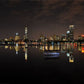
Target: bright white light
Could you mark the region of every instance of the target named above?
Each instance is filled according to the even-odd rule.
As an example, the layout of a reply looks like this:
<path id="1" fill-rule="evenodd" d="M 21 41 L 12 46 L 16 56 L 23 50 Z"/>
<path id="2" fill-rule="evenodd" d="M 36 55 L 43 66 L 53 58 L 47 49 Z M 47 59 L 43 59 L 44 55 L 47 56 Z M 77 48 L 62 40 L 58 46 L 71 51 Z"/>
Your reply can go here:
<path id="1" fill-rule="evenodd" d="M 70 53 L 67 53 L 67 57 L 71 56 L 70 55 Z"/>
<path id="2" fill-rule="evenodd" d="M 18 34 L 20 33 L 16 33 L 16 36 L 20 35 Z"/>
<path id="3" fill-rule="evenodd" d="M 71 31 L 67 31 L 67 34 L 71 33 L 69 32 Z"/>
<path id="4" fill-rule="evenodd" d="M 69 25 L 69 27 L 74 27 L 74 25 Z"/>

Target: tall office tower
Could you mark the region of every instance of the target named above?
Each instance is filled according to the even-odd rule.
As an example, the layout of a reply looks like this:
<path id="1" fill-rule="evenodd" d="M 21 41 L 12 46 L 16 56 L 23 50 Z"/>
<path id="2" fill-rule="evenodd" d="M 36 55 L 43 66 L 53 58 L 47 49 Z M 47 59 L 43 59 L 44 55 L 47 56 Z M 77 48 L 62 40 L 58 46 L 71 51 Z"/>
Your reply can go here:
<path id="1" fill-rule="evenodd" d="M 28 38 L 27 33 L 28 35 L 28 29 L 26 25 L 25 27 L 25 37 L 26 41 Z"/>
<path id="2" fill-rule="evenodd" d="M 68 42 L 69 41 L 73 41 L 74 39 L 74 25 L 70 25 L 69 28 L 68 32 L 67 30 L 67 36 L 66 34 L 67 37 Z"/>
<path id="3" fill-rule="evenodd" d="M 20 39 L 19 33 L 16 33 L 15 40 L 15 41 L 19 41 Z"/>
<path id="4" fill-rule="evenodd" d="M 69 27 L 70 33 L 70 39 L 73 40 L 74 40 L 74 25 L 70 25 Z"/>
<path id="5" fill-rule="evenodd" d="M 25 27 L 25 47 L 28 47 L 27 43 L 28 39 L 27 33 L 28 35 L 28 29 L 26 25 Z"/>

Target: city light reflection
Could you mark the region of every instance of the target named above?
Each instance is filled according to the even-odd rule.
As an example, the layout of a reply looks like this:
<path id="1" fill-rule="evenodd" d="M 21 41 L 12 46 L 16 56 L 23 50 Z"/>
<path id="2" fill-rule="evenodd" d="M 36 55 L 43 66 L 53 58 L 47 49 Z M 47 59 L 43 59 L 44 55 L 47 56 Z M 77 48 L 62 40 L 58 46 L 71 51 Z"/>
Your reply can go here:
<path id="1" fill-rule="evenodd" d="M 5 48 L 6 49 L 8 49 L 10 47 L 6 45 Z"/>
<path id="2" fill-rule="evenodd" d="M 25 60 L 27 63 L 27 59 L 28 55 L 27 52 L 27 48 L 25 48 Z"/>
<path id="3" fill-rule="evenodd" d="M 69 57 L 69 62 L 72 63 L 74 62 L 74 58 L 72 57 L 73 56 Z"/>
<path id="4" fill-rule="evenodd" d="M 82 46 L 82 53 L 84 53 L 84 46 Z"/>
<path id="5" fill-rule="evenodd" d="M 65 56 L 67 56 L 70 63 L 73 63 L 75 59 L 74 58 L 74 54 L 73 56 L 74 50 L 77 50 L 81 52 L 82 53 L 84 53 L 84 46 L 82 45 L 78 45 L 76 49 L 74 46 L 74 42 L 73 44 L 71 43 L 67 43 L 59 45 L 54 44 L 56 45 L 51 45 L 37 46 L 38 45 L 32 47 L 38 48 L 42 51 L 44 52 L 47 51 L 49 52 L 44 54 L 47 55 L 49 54 L 51 59 L 53 56 L 53 58 L 56 57 L 52 55 L 59 55 L 56 53 L 60 53 L 58 54 L 63 53 L 67 55 Z M 7 49 L 9 48 L 10 50 L 15 49 L 17 55 L 18 54 L 19 54 L 20 49 L 22 48 L 23 53 L 24 51 L 24 58 L 26 63 L 28 59 L 28 47 L 29 47 L 27 43 L 25 43 L 25 44 L 21 46 L 20 46 L 17 42 L 15 46 L 7 46 L 9 45 L 4 46 L 6 50 Z M 52 52 L 51 53 L 51 51 L 52 51 Z M 62 54 L 61 55 L 62 57 Z"/>

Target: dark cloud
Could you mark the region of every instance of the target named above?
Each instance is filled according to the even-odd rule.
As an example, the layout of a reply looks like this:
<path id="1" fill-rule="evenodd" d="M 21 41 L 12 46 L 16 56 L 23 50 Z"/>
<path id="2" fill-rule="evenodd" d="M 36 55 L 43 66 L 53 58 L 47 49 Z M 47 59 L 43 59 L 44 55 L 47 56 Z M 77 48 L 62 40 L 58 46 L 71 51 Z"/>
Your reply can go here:
<path id="1" fill-rule="evenodd" d="M 82 0 L 81 1 L 77 0 L 79 1 L 75 0 L 73 2 L 69 7 L 67 11 L 62 13 L 59 15 L 59 19 L 61 19 L 61 22 L 69 22 L 72 23 L 70 22 L 75 23 L 81 22 L 79 24 L 81 23 L 83 19 L 84 13 L 83 9 L 84 7 L 82 4 L 81 6 Z M 79 20 L 79 18 L 80 18 L 80 19 Z"/>
<path id="2" fill-rule="evenodd" d="M 18 17 L 28 18 L 30 21 L 30 19 L 37 20 L 35 19 L 39 20 L 40 18 L 40 20 L 44 19 L 46 21 L 48 19 L 52 20 L 50 19 L 53 18 L 51 19 L 60 23 L 75 22 L 75 20 L 80 20 L 80 21 L 83 20 L 83 16 L 84 14 L 83 9 L 84 11 L 84 4 L 83 6 L 84 1 L 82 0 L 1 0 L 0 3 L 2 4 L 1 8 L 2 7 L 1 9 L 4 9 L 0 11 L 4 13 L 5 13 L 11 16 L 11 15 L 15 16 L 14 15 Z M 79 18 L 78 16 L 80 16 L 80 19 Z"/>
<path id="3" fill-rule="evenodd" d="M 37 31 L 41 27 L 45 29 L 45 28 L 49 28 L 53 26 L 53 31 L 55 28 L 57 23 L 60 26 L 56 26 L 61 28 L 64 25 L 75 24 L 79 24 L 83 25 L 84 17 L 84 0 L 0 0 L 0 19 L 1 23 L 0 24 L 9 24 L 13 25 L 15 24 L 17 26 L 22 24 L 26 24 L 27 23 L 33 25 L 31 26 L 37 28 Z M 47 29 L 46 30 L 47 32 Z"/>

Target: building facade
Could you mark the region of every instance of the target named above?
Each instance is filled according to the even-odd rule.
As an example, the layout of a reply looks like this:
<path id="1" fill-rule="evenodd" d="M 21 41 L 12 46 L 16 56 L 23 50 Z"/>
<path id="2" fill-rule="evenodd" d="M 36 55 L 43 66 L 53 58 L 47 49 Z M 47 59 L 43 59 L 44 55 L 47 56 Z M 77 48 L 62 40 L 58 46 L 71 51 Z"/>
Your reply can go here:
<path id="1" fill-rule="evenodd" d="M 70 25 L 68 30 L 66 34 L 66 37 L 67 41 L 73 41 L 74 39 L 74 25 Z"/>

